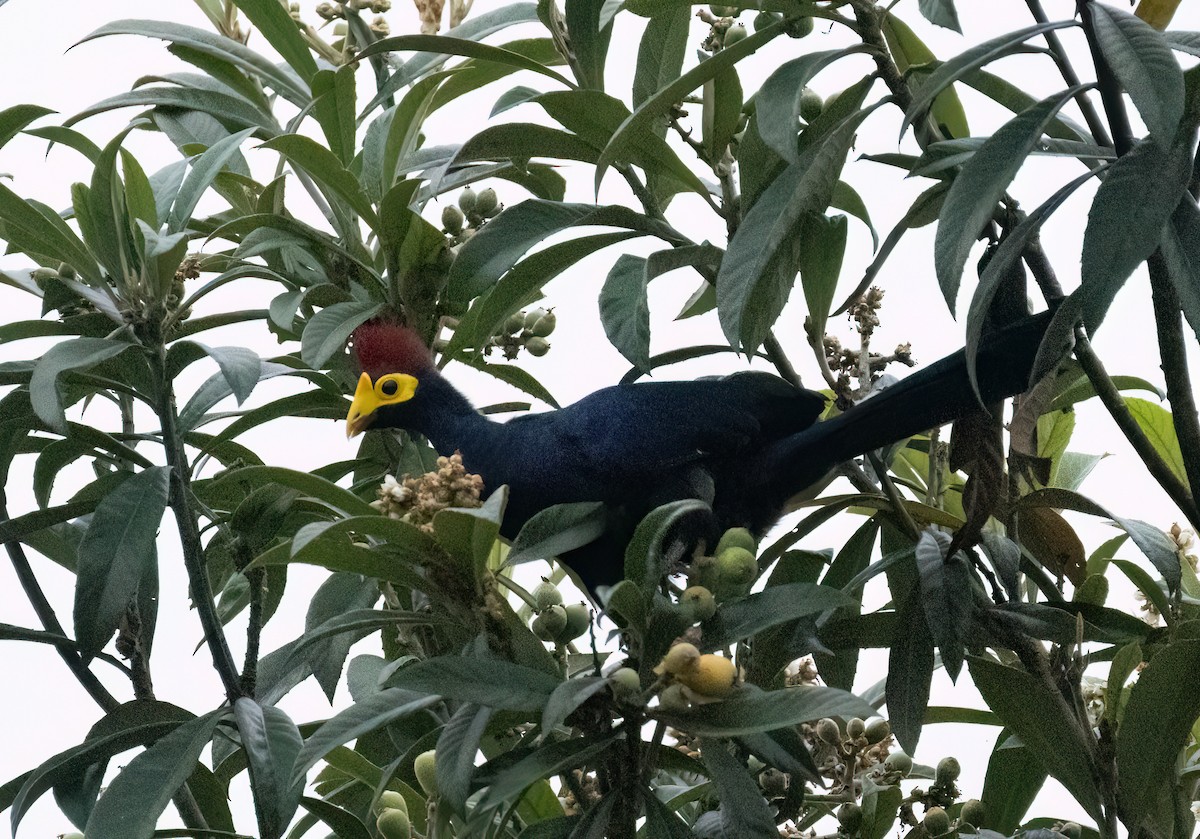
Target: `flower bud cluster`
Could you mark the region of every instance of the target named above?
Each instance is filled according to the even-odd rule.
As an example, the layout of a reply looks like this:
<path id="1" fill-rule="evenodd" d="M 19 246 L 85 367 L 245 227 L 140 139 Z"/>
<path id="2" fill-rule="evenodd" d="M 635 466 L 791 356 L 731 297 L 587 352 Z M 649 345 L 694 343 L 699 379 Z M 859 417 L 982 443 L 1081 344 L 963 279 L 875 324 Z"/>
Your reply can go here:
<path id="1" fill-rule="evenodd" d="M 457 452 L 449 457 L 439 457 L 436 470 L 417 477 L 407 477 L 400 481 L 388 474 L 377 492 L 377 499 L 370 505 L 391 519 L 402 520 L 418 526 L 427 531 L 431 530 L 434 515 L 441 510 L 453 507 L 479 507 L 483 486 L 482 477 L 467 472 L 462 463 L 461 455 Z"/>

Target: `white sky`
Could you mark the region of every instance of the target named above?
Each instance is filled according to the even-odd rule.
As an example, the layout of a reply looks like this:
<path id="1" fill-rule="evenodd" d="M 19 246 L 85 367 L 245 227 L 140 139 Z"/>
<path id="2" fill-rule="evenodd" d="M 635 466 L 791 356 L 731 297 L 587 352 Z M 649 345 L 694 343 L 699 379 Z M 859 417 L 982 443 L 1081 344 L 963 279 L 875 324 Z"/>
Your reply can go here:
<path id="1" fill-rule="evenodd" d="M 66 49 L 104 22 L 119 18 L 163 19 L 208 26 L 195 5 L 185 0 L 44 3 L 36 0 L 10 0 L 0 10 L 0 109 L 19 103 L 43 104 L 67 116 L 107 96 L 126 91 L 139 76 L 178 67 L 161 42 L 122 35 Z M 12 680 L 0 699 L 0 784 L 81 739 L 100 714 L 53 652 L 43 646 L 0 643 L 0 669 Z M 602 278 L 617 254 L 609 250 L 550 284 L 545 305 L 555 305 L 560 319 L 551 354 L 526 365 L 565 404 L 620 377 L 628 367 L 603 336 L 594 304 Z M 917 359 L 929 362 L 962 345 L 962 326 L 948 317 L 932 272 L 932 227 L 909 234 L 891 258 L 879 282 L 889 291 L 877 348 L 911 340 Z M 163 540 L 161 610 L 153 666 L 158 696 L 200 714 L 220 703 L 222 694 L 205 650 L 192 654 L 200 629 L 189 608 L 179 556 Z M 1089 404 L 1080 410 L 1073 450 L 1115 454 L 1100 465 L 1082 491 L 1121 514 L 1166 527 L 1179 518 L 1102 411 Z M 1139 274 L 1119 297 L 1095 345 L 1112 373 L 1141 375 L 1160 382 L 1146 282 Z M 46 157 L 44 141 L 20 136 L 0 150 L 0 171 L 19 194 L 59 206 L 67 204 L 69 183 L 88 177 L 76 153 L 58 147 Z M 304 469 L 354 455 L 339 423 L 299 421 L 273 424 L 241 439 L 269 462 Z M 925 26 L 911 0 L 896 9 L 944 59 L 981 40 L 1031 23 L 1024 3 L 1013 0 L 986 3 L 986 15 L 972 2 L 959 3 L 967 38 Z M 652 287 L 653 351 L 723 340 L 714 315 L 675 324 L 671 319 L 697 285 L 693 277 L 677 272 Z M 844 175 L 862 194 L 883 237 L 927 181 L 904 181 L 887 166 L 852 161 Z M 954 752 L 965 766 L 961 785 L 969 797 L 980 793 L 992 733 L 959 725 L 927 728 L 917 759 L 929 763 Z M 1075 286 L 1082 226 L 1093 187 L 1085 187 L 1061 208 L 1045 230 L 1044 243 L 1064 284 Z M 515 75 L 430 121 L 431 142 L 459 141 L 481 128 L 494 97 L 518 83 L 546 88 L 541 77 Z M 293 568 L 283 606 L 267 629 L 263 647 L 266 652 L 302 633 L 306 595 L 324 572 Z M 1042 159 L 1028 164 L 1012 192 L 1030 209 L 1076 172 L 1067 162 Z M 627 98 L 637 42 L 636 20 L 621 14 L 609 64 L 609 92 Z M 1045 57 L 1008 58 L 994 68 L 1039 98 L 1063 87 Z M 723 243 L 722 228 L 700 201 L 681 197 L 669 213 L 676 225 L 694 238 Z M 788 307 L 776 330 L 811 387 L 821 382 L 802 339 L 803 303 Z M 886 108 L 866 123 L 856 144 L 859 152 L 896 151 L 897 113 Z M 0 623 L 38 626 L 5 562 L 0 564 Z M 33 564 L 62 621 L 69 626 L 73 579 L 35 554 Z M 49 837 L 71 828 L 46 795 L 24 819 L 21 837 Z M 525 398 L 485 376 L 460 369 L 452 374 L 477 404 Z M 311 680 L 280 704 L 298 721 L 327 717 L 332 711 Z M 842 283 L 850 289 L 872 257 L 864 226 L 853 219 Z M 795 43 L 782 38 L 741 69 L 744 90 L 755 90 L 765 71 L 793 53 Z M 137 131 L 128 143 L 149 173 L 176 158 L 165 139 Z M 814 88 L 828 96 L 870 70 L 866 58 L 843 61 L 817 78 Z M 970 91 L 960 91 L 976 134 L 993 131 L 1007 113 Z M 284 351 L 255 329 L 212 332 L 203 340 L 215 344 L 251 343 L 264 357 Z M 736 369 L 741 363 L 729 355 L 662 370 L 661 378 L 684 378 Z M 134 114 L 129 110 L 90 119 L 79 127 L 102 145 Z M 0 285 L 0 310 L 6 320 L 38 316 L 38 306 L 27 297 Z M 954 691 L 940 674 L 935 684 L 934 704 L 977 703 L 967 678 Z M 262 307 L 276 291 L 264 284 L 246 283 L 236 291 L 243 307 Z M 389 16 L 393 35 L 417 30 L 415 11 L 399 0 Z M 16 468 L 8 493 L 12 515 L 23 513 L 34 505 Z M 804 542 L 810 549 L 839 545 L 849 531 L 845 522 Z M 828 49 L 846 44 L 845 37 L 818 29 L 803 49 Z M 1186 2 L 1172 28 L 1200 30 L 1200 8 Z M 0 345 L 0 360 L 32 357 L 46 344 Z M 570 178 L 568 200 L 593 201 L 589 176 Z M 1034 815 L 1077 815 L 1078 809 L 1058 795 L 1052 808 L 1034 806 Z M 255 405 L 296 386 L 270 381 L 255 392 Z M 1089 550 L 1109 535 L 1106 528 L 1085 522 L 1081 528 Z M 1051 19 L 1071 15 L 1074 0 L 1045 0 Z M 609 174 L 601 201 L 626 201 L 617 178 Z M 129 693 L 112 669 L 100 664 L 96 670 L 122 698 Z M 274 165 L 274 154 L 247 150 L 247 157 L 260 173 Z M 882 667 L 862 666 L 859 687 L 867 687 L 885 675 Z M 496 186 L 505 204 L 523 200 L 521 190 L 503 181 Z M 535 106 L 507 112 L 505 119 L 538 120 Z M 491 38 L 494 43 L 541 33 L 528 28 Z M 229 628 L 238 659 L 244 619 Z M 844 321 L 832 320 L 830 331 L 853 343 Z M 1082 35 L 1069 29 L 1060 35 L 1078 53 Z M 213 371 L 200 362 L 189 379 L 194 385 Z M 498 0 L 477 0 L 475 14 L 502 5 Z M 0 257 L 2 268 L 28 265 L 21 257 Z M 246 813 L 245 783 L 237 783 L 239 812 Z M 967 279 L 958 308 L 964 312 L 973 284 Z M 646 254 L 650 243 L 635 240 L 626 250 Z M 64 475 L 56 501 L 68 495 L 72 480 Z M 238 819 L 242 831 L 253 832 L 253 817 Z M 0 819 L 0 838 L 8 831 L 7 812 Z M 313 21 L 312 3 L 304 2 L 304 15 Z M 1086 79 L 1089 65 L 1084 57 L 1078 68 Z"/>

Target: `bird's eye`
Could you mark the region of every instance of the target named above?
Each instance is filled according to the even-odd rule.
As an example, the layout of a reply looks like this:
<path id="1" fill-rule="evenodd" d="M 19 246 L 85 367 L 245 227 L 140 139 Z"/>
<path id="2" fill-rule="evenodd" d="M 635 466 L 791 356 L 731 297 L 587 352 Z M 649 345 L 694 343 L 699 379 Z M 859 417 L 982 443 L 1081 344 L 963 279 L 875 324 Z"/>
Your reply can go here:
<path id="1" fill-rule="evenodd" d="M 381 383 L 380 388 L 382 394 L 389 397 L 395 395 L 399 389 L 399 385 L 395 380 L 389 379 Z"/>

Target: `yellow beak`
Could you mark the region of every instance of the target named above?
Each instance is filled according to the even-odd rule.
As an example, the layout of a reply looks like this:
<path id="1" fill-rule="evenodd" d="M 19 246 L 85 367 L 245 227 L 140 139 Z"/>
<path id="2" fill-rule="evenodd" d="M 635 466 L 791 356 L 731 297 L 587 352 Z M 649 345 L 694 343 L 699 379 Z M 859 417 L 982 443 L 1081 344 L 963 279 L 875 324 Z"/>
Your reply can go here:
<path id="1" fill-rule="evenodd" d="M 375 392 L 370 376 L 364 372 L 360 376 L 352 402 L 346 420 L 346 430 L 347 438 L 353 438 L 369 427 L 380 404 Z"/>

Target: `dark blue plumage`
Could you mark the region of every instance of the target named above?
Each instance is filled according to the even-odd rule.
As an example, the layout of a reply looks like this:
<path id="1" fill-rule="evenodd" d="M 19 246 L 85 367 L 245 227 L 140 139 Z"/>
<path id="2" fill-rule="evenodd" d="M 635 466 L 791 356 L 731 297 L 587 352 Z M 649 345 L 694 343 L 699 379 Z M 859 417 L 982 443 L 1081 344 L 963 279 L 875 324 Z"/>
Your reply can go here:
<path id="1" fill-rule="evenodd" d="M 358 328 L 353 347 L 365 374 L 348 420 L 352 433 L 368 426 L 402 428 L 426 436 L 441 455 L 461 452 L 466 469 L 483 477 L 486 492 L 507 484 L 510 492 L 502 533 L 511 538 L 537 512 L 558 503 L 600 500 L 609 510 L 609 527 L 601 541 L 562 557 L 591 589 L 621 579 L 623 548 L 643 514 L 664 502 L 693 496 L 709 503 L 714 515 L 702 525 L 702 535 L 711 539 L 728 527 L 747 526 L 760 535 L 776 522 L 791 497 L 812 485 L 842 461 L 954 419 L 980 405 L 968 383 L 962 352 L 941 360 L 830 421 L 815 423 L 826 403 L 821 395 L 795 388 L 772 374 L 753 372 L 687 382 L 647 382 L 606 387 L 565 408 L 499 423 L 483 416 L 437 371 L 427 351 L 410 330 L 378 321 Z M 996 334 L 980 350 L 978 365 L 981 393 L 989 401 L 1024 391 L 1047 317 L 1038 315 Z M 399 396 L 384 395 L 379 388 L 395 389 L 388 379 L 398 379 Z"/>

